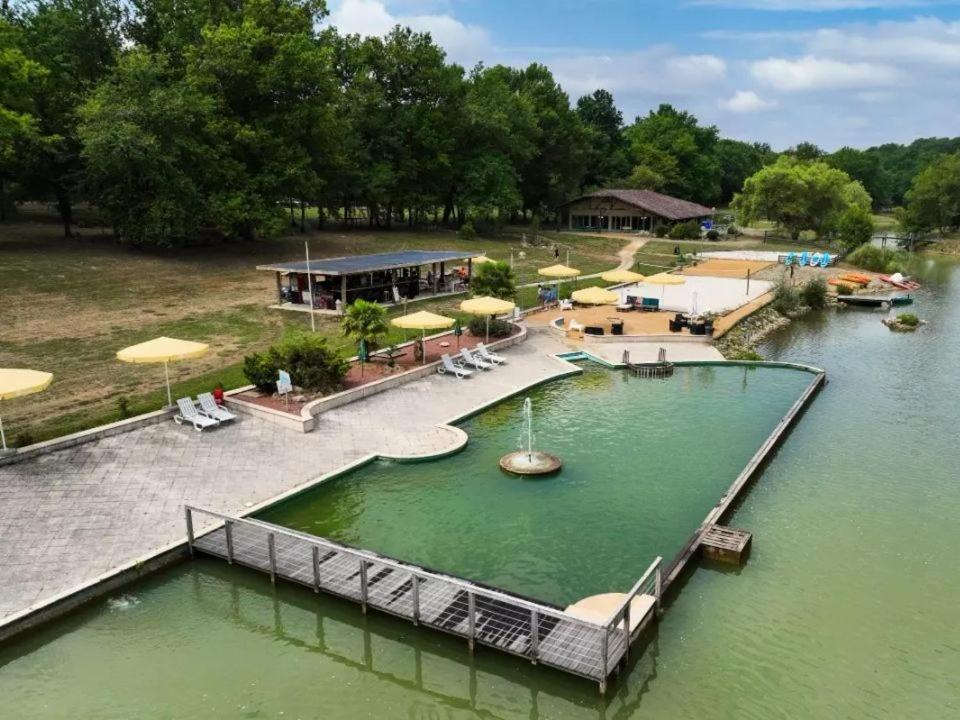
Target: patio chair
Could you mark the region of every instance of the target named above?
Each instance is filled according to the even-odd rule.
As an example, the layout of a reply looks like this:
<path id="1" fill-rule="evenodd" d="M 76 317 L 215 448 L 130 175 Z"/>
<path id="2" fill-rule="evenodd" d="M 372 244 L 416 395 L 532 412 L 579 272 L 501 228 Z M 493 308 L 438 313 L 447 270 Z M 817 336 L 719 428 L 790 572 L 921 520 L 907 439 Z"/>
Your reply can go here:
<path id="1" fill-rule="evenodd" d="M 202 393 L 197 397 L 200 407 L 200 412 L 205 415 L 219 421 L 224 422 L 235 420 L 237 416 L 232 412 L 221 406 L 218 406 L 211 393 Z"/>
<path id="2" fill-rule="evenodd" d="M 178 425 L 186 422 L 192 424 L 195 430 L 199 432 L 206 428 L 219 425 L 220 421 L 202 414 L 198 410 L 190 397 L 177 399 L 177 403 L 180 413 L 173 418 Z"/>
<path id="3" fill-rule="evenodd" d="M 506 359 L 499 355 L 490 351 L 483 343 L 477 343 L 475 350 L 477 355 L 483 360 L 497 365 L 506 363 Z"/>
<path id="4" fill-rule="evenodd" d="M 454 361 L 448 353 L 441 356 L 441 364 L 438 368 L 438 374 L 451 374 L 460 379 L 473 375 L 473 371 L 466 368 L 461 364 Z"/>
<path id="5" fill-rule="evenodd" d="M 465 365 L 471 366 L 479 370 L 487 370 L 493 368 L 493 364 L 484 360 L 480 357 L 472 354 L 467 348 L 460 348 L 460 355 Z"/>
<path id="6" fill-rule="evenodd" d="M 571 319 L 567 331 L 568 336 L 573 335 L 582 338 L 584 333 L 584 326 L 575 319 Z"/>
<path id="7" fill-rule="evenodd" d="M 568 300 L 560 300 L 559 307 L 561 311 L 569 310 L 573 310 L 573 304 L 572 300 L 566 299 Z"/>

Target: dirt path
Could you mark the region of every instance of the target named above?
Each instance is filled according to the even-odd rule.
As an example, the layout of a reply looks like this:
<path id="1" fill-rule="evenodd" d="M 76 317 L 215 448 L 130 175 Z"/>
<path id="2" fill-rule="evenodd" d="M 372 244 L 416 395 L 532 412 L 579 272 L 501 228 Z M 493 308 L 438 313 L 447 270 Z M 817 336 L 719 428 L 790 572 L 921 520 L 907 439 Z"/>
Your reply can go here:
<path id="1" fill-rule="evenodd" d="M 631 269 L 633 266 L 636 253 L 648 242 L 649 238 L 634 238 L 617 252 L 620 261 L 616 269 L 620 270 Z M 523 284 L 518 287 L 533 287 L 542 284 L 545 280 L 540 280 Z M 585 279 L 598 278 L 602 273 L 598 273 L 580 275 L 578 279 Z"/>

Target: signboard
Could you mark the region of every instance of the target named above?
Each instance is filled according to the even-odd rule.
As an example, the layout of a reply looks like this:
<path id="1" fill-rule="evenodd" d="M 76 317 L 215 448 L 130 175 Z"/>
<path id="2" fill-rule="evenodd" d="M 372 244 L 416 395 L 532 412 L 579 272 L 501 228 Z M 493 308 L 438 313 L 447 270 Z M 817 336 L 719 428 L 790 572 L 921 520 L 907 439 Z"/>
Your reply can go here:
<path id="1" fill-rule="evenodd" d="M 278 374 L 277 388 L 278 394 L 283 395 L 290 393 L 293 389 L 291 377 L 287 371 L 280 370 Z"/>

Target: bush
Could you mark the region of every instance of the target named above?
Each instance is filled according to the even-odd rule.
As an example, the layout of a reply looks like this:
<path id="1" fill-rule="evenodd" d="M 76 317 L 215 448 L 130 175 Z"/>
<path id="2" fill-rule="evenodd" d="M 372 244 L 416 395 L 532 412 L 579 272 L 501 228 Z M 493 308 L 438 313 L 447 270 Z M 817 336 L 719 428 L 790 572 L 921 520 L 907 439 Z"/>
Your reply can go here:
<path id="1" fill-rule="evenodd" d="M 711 241 L 716 241 L 720 239 L 720 233 L 715 229 L 710 229 L 706 234 L 707 239 Z"/>
<path id="2" fill-rule="evenodd" d="M 701 235 L 700 225 L 694 221 L 681 222 L 676 224 L 669 230 L 669 237 L 672 239 L 700 239 Z"/>
<path id="3" fill-rule="evenodd" d="M 783 314 L 788 314 L 796 311 L 799 307 L 801 303 L 799 291 L 784 280 L 782 278 L 776 285 L 774 289 L 774 298 L 771 304 L 774 309 Z"/>
<path id="4" fill-rule="evenodd" d="M 516 285 L 517 281 L 516 274 L 507 262 L 499 261 L 484 263 L 474 269 L 470 284 L 471 294 L 477 296 L 490 296 L 502 299 L 512 299 L 517 291 Z"/>
<path id="5" fill-rule="evenodd" d="M 731 236 L 735 236 L 739 234 L 739 230 L 737 226 L 733 225 L 731 225 L 727 227 L 727 234 Z"/>
<path id="6" fill-rule="evenodd" d="M 763 361 L 763 357 L 754 350 L 739 350 L 728 359 L 744 361 Z"/>
<path id="7" fill-rule="evenodd" d="M 903 313 L 896 316 L 899 323 L 909 327 L 917 327 L 920 323 L 918 316 L 912 313 Z"/>
<path id="8" fill-rule="evenodd" d="M 293 384 L 311 392 L 327 393 L 339 389 L 343 378 L 349 368 L 349 363 L 328 347 L 325 339 L 313 334 L 298 334 L 279 344 L 272 346 L 264 353 L 257 353 L 244 357 L 244 373 L 249 381 L 263 392 L 275 392 L 279 369 L 289 372 Z"/>
<path id="9" fill-rule="evenodd" d="M 848 295 L 853 294 L 854 288 L 850 285 L 845 283 L 841 283 L 836 286 L 837 294 L 840 295 Z"/>
<path id="10" fill-rule="evenodd" d="M 842 213 L 839 219 L 837 227 L 841 244 L 846 250 L 853 250 L 869 242 L 873 235 L 874 229 L 873 218 L 869 211 L 858 206 L 851 206 Z"/>
<path id="11" fill-rule="evenodd" d="M 670 229 L 667 225 L 662 223 L 658 223 L 654 228 L 653 232 L 655 236 L 659 238 L 663 238 L 667 236 L 670 231 Z"/>
<path id="12" fill-rule="evenodd" d="M 473 222 L 467 221 L 459 228 L 458 235 L 461 239 L 471 241 L 476 239 L 476 231 Z"/>
<path id="13" fill-rule="evenodd" d="M 389 331 L 385 308 L 377 303 L 358 299 L 347 307 L 341 321 L 341 333 L 358 344 L 363 339 L 371 351 L 377 345 Z"/>
<path id="14" fill-rule="evenodd" d="M 823 276 L 817 275 L 806 282 L 803 286 L 799 293 L 802 303 L 807 306 L 814 309 L 820 309 L 826 306 L 827 298 L 827 284 Z"/>
<path id="15" fill-rule="evenodd" d="M 848 262 L 861 268 L 875 272 L 890 274 L 901 271 L 903 263 L 903 257 L 902 253 L 886 248 L 882 248 L 869 244 L 860 246 L 845 258 Z"/>
<path id="16" fill-rule="evenodd" d="M 491 318 L 489 325 L 489 334 L 491 338 L 496 337 L 506 337 L 510 335 L 512 331 L 512 323 L 501 319 Z M 468 328 L 470 333 L 476 337 L 485 337 L 487 330 L 486 318 L 482 316 L 475 316 L 469 321 Z"/>
<path id="17" fill-rule="evenodd" d="M 116 401 L 117 409 L 120 416 L 123 419 L 129 418 L 131 415 L 129 399 L 125 396 L 119 396 Z"/>

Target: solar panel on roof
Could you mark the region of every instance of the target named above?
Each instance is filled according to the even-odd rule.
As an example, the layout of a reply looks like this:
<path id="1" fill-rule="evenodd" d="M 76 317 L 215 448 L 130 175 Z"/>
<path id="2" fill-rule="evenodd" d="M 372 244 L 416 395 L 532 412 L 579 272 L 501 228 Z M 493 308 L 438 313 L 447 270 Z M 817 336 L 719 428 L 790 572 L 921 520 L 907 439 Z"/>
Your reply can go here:
<path id="1" fill-rule="evenodd" d="M 320 258 L 309 262 L 310 273 L 336 275 L 347 275 L 456 260 L 461 260 L 471 257 L 476 253 L 459 251 L 400 251 L 395 252 L 332 258 Z M 303 273 L 307 272 L 307 263 L 303 261 L 293 261 L 259 266 L 257 268 L 284 272 Z"/>

